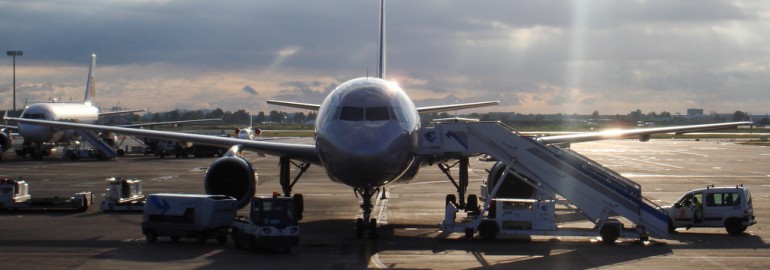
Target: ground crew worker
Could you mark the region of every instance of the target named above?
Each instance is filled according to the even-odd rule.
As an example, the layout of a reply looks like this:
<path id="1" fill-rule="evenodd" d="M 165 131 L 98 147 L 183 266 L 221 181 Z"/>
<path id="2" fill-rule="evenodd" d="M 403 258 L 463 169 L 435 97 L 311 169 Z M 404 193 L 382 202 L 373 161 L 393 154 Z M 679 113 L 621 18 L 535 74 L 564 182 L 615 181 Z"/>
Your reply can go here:
<path id="1" fill-rule="evenodd" d="M 694 217 L 694 223 L 701 223 L 703 218 L 702 205 L 697 198 L 698 197 L 693 197 L 693 204 L 695 208 L 694 210 L 694 214 L 693 219 Z"/>

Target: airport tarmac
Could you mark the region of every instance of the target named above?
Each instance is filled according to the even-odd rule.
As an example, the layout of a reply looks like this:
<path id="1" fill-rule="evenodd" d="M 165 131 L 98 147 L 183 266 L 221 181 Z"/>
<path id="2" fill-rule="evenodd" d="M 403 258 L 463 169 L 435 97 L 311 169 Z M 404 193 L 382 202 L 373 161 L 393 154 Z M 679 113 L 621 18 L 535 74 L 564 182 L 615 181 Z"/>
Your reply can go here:
<path id="1" fill-rule="evenodd" d="M 375 240 L 355 239 L 354 220 L 359 214 L 359 202 L 350 187 L 330 182 L 321 167 L 313 166 L 294 187 L 294 192 L 305 196 L 305 209 L 300 244 L 289 253 L 265 250 L 254 252 L 234 249 L 231 242 L 221 246 L 212 240 L 203 246 L 188 238 L 176 243 L 162 237 L 154 244 L 146 243 L 140 229 L 141 213 L 102 213 L 98 208 L 107 187 L 105 179 L 114 176 L 143 180 L 145 194 L 164 192 L 201 193 L 204 170 L 213 159 L 161 159 L 149 156 L 130 156 L 111 161 L 82 160 L 77 162 L 53 158 L 37 161 L 21 160 L 8 151 L 0 165 L 0 177 L 23 177 L 29 182 L 32 197 L 69 196 L 78 191 L 93 191 L 97 198 L 94 205 L 84 213 L 40 213 L 0 212 L 0 269 L 236 269 L 240 268 L 285 269 L 352 269 L 375 268 L 411 269 L 467 269 L 482 268 L 565 269 L 604 268 L 639 269 L 770 268 L 770 230 L 767 225 L 770 215 L 770 147 L 746 146 L 718 140 L 655 140 L 644 143 L 633 140 L 611 140 L 574 144 L 573 149 L 643 185 L 643 195 L 661 204 L 668 204 L 688 190 L 714 184 L 718 186 L 748 185 L 752 192 L 757 223 L 740 236 L 729 236 L 723 228 L 680 230 L 668 239 L 654 239 L 645 245 L 627 239 L 610 246 L 585 237 L 534 237 L 530 239 L 501 237 L 491 242 L 463 239 L 462 234 L 450 234 L 439 231 L 436 225 L 444 218 L 444 197 L 455 189 L 437 167 L 424 167 L 413 183 L 390 185 L 388 199 L 378 201 L 375 214 L 380 222 L 380 238 Z M 259 171 L 258 194 L 266 195 L 279 190 L 277 158 L 245 153 Z M 480 183 L 489 164 L 472 159 L 470 193 L 478 193 Z"/>

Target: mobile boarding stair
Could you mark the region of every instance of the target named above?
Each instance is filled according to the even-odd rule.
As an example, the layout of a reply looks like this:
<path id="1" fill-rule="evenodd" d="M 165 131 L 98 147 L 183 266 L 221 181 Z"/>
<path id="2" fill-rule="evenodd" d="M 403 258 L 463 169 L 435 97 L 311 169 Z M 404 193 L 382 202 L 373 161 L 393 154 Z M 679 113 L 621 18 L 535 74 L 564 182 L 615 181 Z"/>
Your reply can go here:
<path id="1" fill-rule="evenodd" d="M 651 234 L 662 239 L 668 237 L 668 217 L 662 212 L 656 209 L 656 205 L 642 197 L 640 185 L 608 169 L 573 151 L 552 145 L 547 145 L 532 138 L 521 135 L 505 125 L 497 122 L 474 122 L 472 123 L 438 123 L 434 126 L 424 128 L 421 133 L 418 155 L 429 156 L 462 156 L 467 157 L 482 154 L 487 154 L 499 161 L 508 164 L 506 169 L 488 196 L 481 212 L 475 220 L 468 225 L 448 229 L 460 232 L 465 232 L 467 237 L 477 230 L 484 219 L 493 198 L 507 174 L 512 173 L 529 180 L 530 184 L 545 194 L 549 194 L 554 197 L 558 194 L 575 206 L 592 222 L 596 225 L 595 229 L 605 238 L 603 226 L 611 225 L 621 237 L 629 237 L 638 236 L 642 241 Z M 636 225 L 632 230 L 624 230 L 619 221 L 609 218 L 620 215 Z M 608 237 L 613 243 L 618 235 Z M 558 233 L 550 232 L 544 235 L 559 235 Z"/>
<path id="2" fill-rule="evenodd" d="M 112 159 L 116 158 L 118 154 L 114 148 L 108 143 L 100 138 L 95 133 L 85 130 L 80 130 L 76 129 L 75 131 L 81 138 L 85 139 L 87 143 L 94 147 L 94 149 L 98 152 L 96 156 L 100 159 Z M 74 154 L 80 156 L 80 153 L 70 153 L 70 155 Z"/>

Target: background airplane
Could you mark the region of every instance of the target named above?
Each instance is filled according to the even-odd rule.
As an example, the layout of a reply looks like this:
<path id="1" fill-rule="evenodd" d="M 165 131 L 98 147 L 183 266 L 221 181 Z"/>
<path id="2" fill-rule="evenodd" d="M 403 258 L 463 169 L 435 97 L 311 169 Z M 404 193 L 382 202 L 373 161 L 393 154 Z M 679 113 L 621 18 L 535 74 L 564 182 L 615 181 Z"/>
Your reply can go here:
<path id="1" fill-rule="evenodd" d="M 395 83 L 385 80 L 384 30 L 385 26 L 384 0 L 380 2 L 380 40 L 378 76 L 355 78 L 339 85 L 319 104 L 298 103 L 283 101 L 269 101 L 268 103 L 318 111 L 315 127 L 315 144 L 299 144 L 259 141 L 236 138 L 226 138 L 174 132 L 132 129 L 120 127 L 24 118 L 9 119 L 21 123 L 72 129 L 81 129 L 191 142 L 230 148 L 227 154 L 211 163 L 204 178 L 205 191 L 209 194 L 223 194 L 236 198 L 241 207 L 246 205 L 256 192 L 255 170 L 250 162 L 240 155 L 241 151 L 248 150 L 279 157 L 279 179 L 285 196 L 290 196 L 293 185 L 311 164 L 323 167 L 332 181 L 344 184 L 353 189 L 362 199 L 362 217 L 356 220 L 356 233 L 359 238 L 368 232 L 371 238 L 377 236 L 377 221 L 370 218 L 372 207 L 372 196 L 387 184 L 402 181 L 409 181 L 416 175 L 421 167 L 432 163 L 416 155 L 419 140 L 420 114 L 441 112 L 495 105 L 497 101 L 424 107 L 416 107 L 405 91 Z M 565 143 L 635 136 L 644 139 L 655 133 L 668 132 L 687 132 L 701 130 L 725 128 L 748 124 L 748 122 L 729 123 L 663 128 L 602 132 L 539 138 L 547 143 Z M 293 181 L 290 173 L 291 164 L 300 169 Z M 457 188 L 462 199 L 466 184 Z"/>
<path id="2" fill-rule="evenodd" d="M 0 150 L 8 150 L 12 144 L 10 129 L 18 129 L 18 134 L 25 139 L 21 148 L 16 149 L 17 155 L 24 156 L 28 154 L 34 159 L 40 159 L 44 156 L 50 155 L 52 148 L 58 145 L 65 144 L 81 139 L 86 140 L 100 151 L 105 152 L 115 152 L 120 155 L 120 149 L 115 150 L 115 133 L 103 132 L 97 136 L 79 130 L 65 129 L 59 129 L 21 123 L 16 126 L 6 126 L 3 133 L 0 137 Z M 92 54 L 83 102 L 79 103 L 61 102 L 56 101 L 36 103 L 27 105 L 21 114 L 21 118 L 30 119 L 42 119 L 54 121 L 63 121 L 93 124 L 112 116 L 146 111 L 146 109 L 128 110 L 120 110 L 103 112 L 95 105 L 95 79 L 94 75 L 96 62 L 96 55 Z M 202 119 L 198 120 L 192 120 L 120 125 L 124 127 L 138 127 L 198 122 L 221 121 L 221 119 Z M 109 153 L 102 153 L 109 156 Z"/>

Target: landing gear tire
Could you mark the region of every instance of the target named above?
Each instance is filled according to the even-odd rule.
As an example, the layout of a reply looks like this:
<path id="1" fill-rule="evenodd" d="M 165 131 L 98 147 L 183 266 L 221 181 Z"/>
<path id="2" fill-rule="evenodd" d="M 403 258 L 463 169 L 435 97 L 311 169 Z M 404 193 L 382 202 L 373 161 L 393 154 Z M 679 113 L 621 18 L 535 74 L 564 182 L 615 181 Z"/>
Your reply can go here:
<path id="1" fill-rule="evenodd" d="M 477 195 L 473 194 L 469 194 L 468 197 L 466 204 L 465 212 L 476 213 L 480 211 L 478 204 L 478 199 Z"/>
<path id="2" fill-rule="evenodd" d="M 445 205 L 449 204 L 450 202 L 454 205 L 456 206 L 457 204 L 457 200 L 455 195 L 453 194 L 447 194 L 446 197 L 445 201 L 446 201 Z"/>
<path id="3" fill-rule="evenodd" d="M 356 238 L 361 239 L 363 238 L 364 232 L 365 231 L 363 219 L 362 218 L 358 218 L 356 221 Z"/>
<path id="4" fill-rule="evenodd" d="M 370 239 L 374 239 L 378 238 L 377 225 L 377 221 L 375 218 L 371 218 L 370 221 L 368 225 L 369 235 Z"/>
<path id="5" fill-rule="evenodd" d="M 170 237 L 173 242 L 178 242 L 180 239 L 180 237 L 176 236 L 172 236 Z"/>

